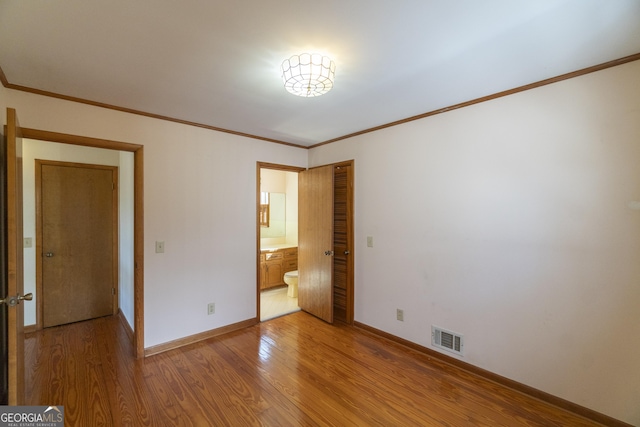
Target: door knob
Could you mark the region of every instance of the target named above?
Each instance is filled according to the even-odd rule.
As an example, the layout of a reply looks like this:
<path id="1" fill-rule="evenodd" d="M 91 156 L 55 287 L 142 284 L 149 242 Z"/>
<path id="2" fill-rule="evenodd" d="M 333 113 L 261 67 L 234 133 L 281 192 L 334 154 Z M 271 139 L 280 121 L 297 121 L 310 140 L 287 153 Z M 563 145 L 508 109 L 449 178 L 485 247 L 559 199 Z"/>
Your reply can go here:
<path id="1" fill-rule="evenodd" d="M 344 253 L 344 255 L 349 255 L 350 253 L 350 251 L 349 250 L 345 250 Z"/>
<path id="2" fill-rule="evenodd" d="M 334 255 L 334 251 L 325 251 L 325 253 L 324 254 L 328 256 L 332 256 Z"/>
<path id="3" fill-rule="evenodd" d="M 6 303 L 9 307 L 13 307 L 17 305 L 22 300 L 27 300 L 31 301 L 33 298 L 33 293 L 29 293 L 23 296 L 20 295 L 8 297 L 3 299 L 0 299 L 0 304 Z"/>
<path id="4" fill-rule="evenodd" d="M 31 301 L 33 298 L 33 294 L 31 293 L 29 293 L 23 296 L 17 296 L 18 300 L 24 300 Z"/>
<path id="5" fill-rule="evenodd" d="M 48 252 L 44 255 L 47 257 L 53 257 L 53 253 L 52 252 Z"/>

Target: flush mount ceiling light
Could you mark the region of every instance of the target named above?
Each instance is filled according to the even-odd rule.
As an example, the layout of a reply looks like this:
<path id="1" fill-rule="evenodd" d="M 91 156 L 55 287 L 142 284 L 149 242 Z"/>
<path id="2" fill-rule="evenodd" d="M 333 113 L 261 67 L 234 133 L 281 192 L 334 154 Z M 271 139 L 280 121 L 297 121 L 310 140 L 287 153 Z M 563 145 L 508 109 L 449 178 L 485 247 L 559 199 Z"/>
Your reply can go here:
<path id="1" fill-rule="evenodd" d="M 294 55 L 282 63 L 282 76 L 286 90 L 295 95 L 305 97 L 313 97 L 323 95 L 333 88 L 333 84 L 335 76 L 335 64 L 329 57 L 318 54 L 312 54 L 305 53 L 298 55 Z"/>

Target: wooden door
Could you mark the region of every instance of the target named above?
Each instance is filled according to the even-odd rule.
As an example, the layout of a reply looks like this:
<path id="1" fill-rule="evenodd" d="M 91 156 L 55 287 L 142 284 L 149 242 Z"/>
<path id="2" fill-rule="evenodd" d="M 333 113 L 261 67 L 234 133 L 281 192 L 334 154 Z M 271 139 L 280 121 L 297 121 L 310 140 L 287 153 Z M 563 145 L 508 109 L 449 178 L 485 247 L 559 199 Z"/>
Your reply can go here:
<path id="1" fill-rule="evenodd" d="M 334 171 L 334 239 L 333 243 L 334 249 L 334 264 L 333 271 L 334 293 L 334 319 L 350 324 L 353 322 L 353 246 L 352 242 L 353 238 L 353 167 L 351 163 L 336 165 Z"/>
<path id="2" fill-rule="evenodd" d="M 7 294 L 0 297 L 14 297 L 13 301 L 18 304 L 6 302 L 7 310 L 7 349 L 8 405 L 23 405 L 24 395 L 24 341 L 23 330 L 24 322 L 23 305 L 18 297 L 22 297 L 24 284 L 23 269 L 23 227 L 22 196 L 23 192 L 22 181 L 22 146 L 21 133 L 15 109 L 7 109 L 6 146 L 6 211 L 7 229 L 6 238 Z"/>
<path id="3" fill-rule="evenodd" d="M 299 210 L 298 269 L 299 273 L 298 284 L 298 304 L 301 309 L 333 324 L 333 178 L 333 166 L 325 166 L 304 171 L 299 173 Z"/>
<path id="4" fill-rule="evenodd" d="M 7 166 L 6 161 L 6 141 L 3 133 L 0 133 L 0 299 L 4 299 L 8 294 L 7 275 L 7 239 L 6 216 L 7 207 L 6 204 L 6 170 Z M 0 405 L 8 405 L 8 347 L 7 324 L 8 307 L 4 302 L 0 302 L 0 360 L 2 360 L 2 366 L 0 366 Z"/>
<path id="5" fill-rule="evenodd" d="M 117 239 L 117 194 L 116 190 L 117 167 L 42 161 L 36 161 L 36 180 L 40 187 L 37 206 L 39 246 L 42 255 L 39 263 L 41 275 L 41 313 L 43 327 L 50 327 L 115 314 L 116 303 Z"/>

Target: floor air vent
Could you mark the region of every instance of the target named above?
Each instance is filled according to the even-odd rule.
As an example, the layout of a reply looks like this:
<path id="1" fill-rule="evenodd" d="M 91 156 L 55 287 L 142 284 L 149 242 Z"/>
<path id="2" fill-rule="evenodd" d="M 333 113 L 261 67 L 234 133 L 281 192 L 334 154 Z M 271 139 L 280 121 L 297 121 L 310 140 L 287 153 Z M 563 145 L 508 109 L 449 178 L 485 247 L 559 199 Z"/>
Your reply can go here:
<path id="1" fill-rule="evenodd" d="M 463 336 L 460 334 L 454 333 L 432 325 L 432 345 L 463 356 Z"/>

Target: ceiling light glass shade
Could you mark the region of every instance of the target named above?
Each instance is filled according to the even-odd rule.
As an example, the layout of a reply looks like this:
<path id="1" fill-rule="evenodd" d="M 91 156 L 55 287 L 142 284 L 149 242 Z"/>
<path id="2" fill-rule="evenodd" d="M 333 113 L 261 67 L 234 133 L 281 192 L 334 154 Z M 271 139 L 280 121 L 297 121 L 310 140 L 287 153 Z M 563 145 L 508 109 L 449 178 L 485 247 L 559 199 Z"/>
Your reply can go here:
<path id="1" fill-rule="evenodd" d="M 323 95 L 333 88 L 335 73 L 335 63 L 328 57 L 317 54 L 305 54 L 295 55 L 282 62 L 282 76 L 286 90 L 295 95 L 305 97 L 313 97 Z"/>

